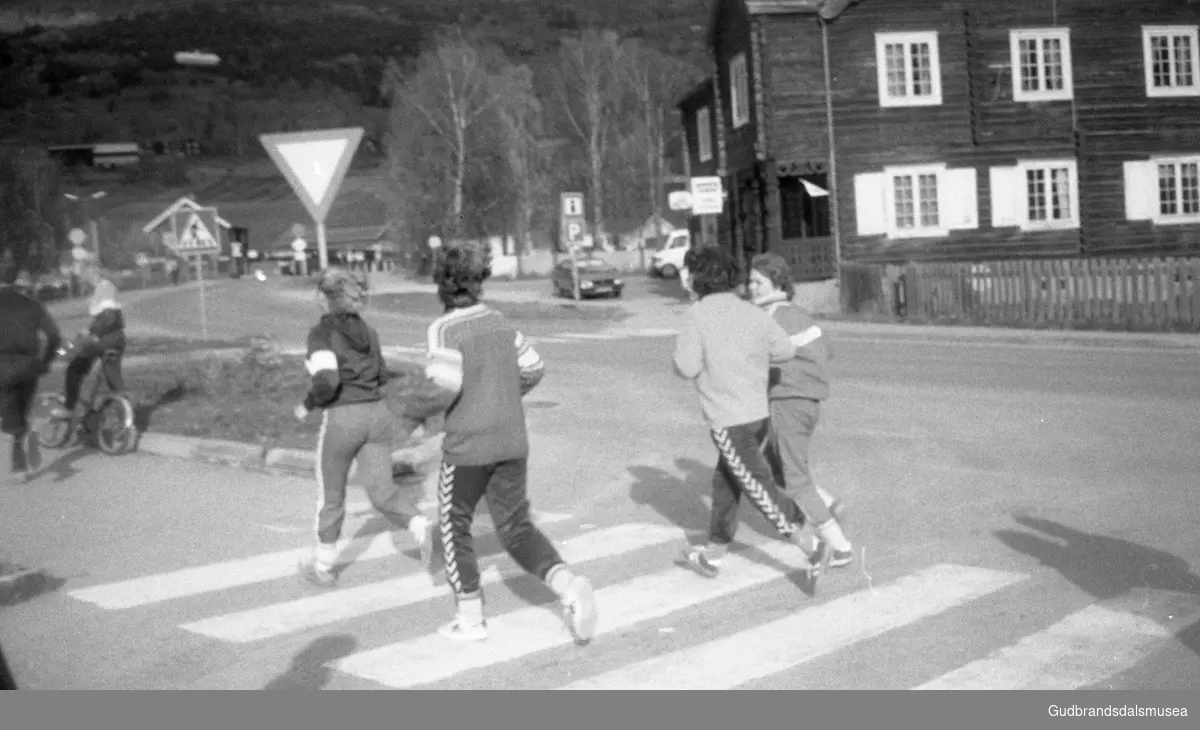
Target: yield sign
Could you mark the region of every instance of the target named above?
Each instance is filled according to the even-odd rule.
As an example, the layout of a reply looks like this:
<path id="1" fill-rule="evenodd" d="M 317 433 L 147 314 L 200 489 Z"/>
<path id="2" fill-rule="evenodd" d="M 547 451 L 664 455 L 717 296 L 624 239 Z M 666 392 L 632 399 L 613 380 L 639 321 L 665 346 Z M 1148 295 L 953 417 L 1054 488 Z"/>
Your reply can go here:
<path id="1" fill-rule="evenodd" d="M 260 135 L 260 140 L 275 163 L 281 170 L 316 222 L 323 222 L 330 208 L 363 135 L 363 128 L 344 128 L 293 133 Z"/>

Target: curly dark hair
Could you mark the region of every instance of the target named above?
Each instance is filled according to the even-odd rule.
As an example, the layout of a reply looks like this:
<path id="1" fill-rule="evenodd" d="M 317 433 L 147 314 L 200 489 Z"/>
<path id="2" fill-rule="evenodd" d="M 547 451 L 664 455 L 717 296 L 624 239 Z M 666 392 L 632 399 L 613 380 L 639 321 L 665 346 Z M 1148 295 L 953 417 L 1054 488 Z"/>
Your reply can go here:
<path id="1" fill-rule="evenodd" d="M 488 243 L 469 241 L 457 243 L 448 244 L 438 251 L 437 259 L 434 266 L 433 279 L 437 285 L 439 298 L 447 310 L 472 306 L 478 303 L 482 292 L 482 283 L 491 276 L 491 249 Z"/>
<path id="2" fill-rule="evenodd" d="M 794 287 L 792 279 L 791 267 L 785 259 L 778 254 L 768 252 L 756 255 L 752 260 L 751 268 L 766 277 L 776 287 L 782 290 L 790 299 L 794 294 Z"/>
<path id="3" fill-rule="evenodd" d="M 689 251 L 690 260 L 687 267 L 691 274 L 691 288 L 700 299 L 708 295 L 728 292 L 736 290 L 739 284 L 739 265 L 733 256 L 715 246 L 703 246 Z"/>
<path id="4" fill-rule="evenodd" d="M 340 267 L 329 267 L 321 272 L 318 281 L 318 290 L 327 298 L 330 303 L 332 311 L 339 312 L 359 312 L 366 303 L 368 290 L 366 277 L 359 273 L 350 271 Z"/>

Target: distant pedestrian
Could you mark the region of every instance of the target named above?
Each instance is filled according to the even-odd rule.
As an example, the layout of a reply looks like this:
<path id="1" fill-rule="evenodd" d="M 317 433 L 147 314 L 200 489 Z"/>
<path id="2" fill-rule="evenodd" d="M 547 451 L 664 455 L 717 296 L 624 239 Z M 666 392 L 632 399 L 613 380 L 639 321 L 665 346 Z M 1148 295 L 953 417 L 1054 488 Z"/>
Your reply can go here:
<path id="1" fill-rule="evenodd" d="M 29 416 L 37 391 L 40 377 L 48 372 L 61 344 L 60 331 L 45 305 L 21 292 L 15 285 L 19 274 L 17 265 L 6 256 L 0 263 L 0 434 L 0 464 L 7 460 L 0 478 L 26 477 L 41 465 L 35 435 L 29 428 Z"/>
<path id="2" fill-rule="evenodd" d="M 797 350 L 782 327 L 765 312 L 735 295 L 739 275 L 737 262 L 717 247 L 697 248 L 690 262 L 691 286 L 698 299 L 691 307 L 676 343 L 674 362 L 677 372 L 695 385 L 718 457 L 712 484 L 712 510 L 707 545 L 685 547 L 683 562 L 709 578 L 718 575 L 721 562 L 737 530 L 739 501 L 744 493 L 780 534 L 796 543 L 807 560 L 805 568 L 811 584 L 820 571 L 821 554 L 808 549 L 800 531 L 807 520 L 795 501 L 781 491 L 762 452 L 769 436 L 768 382 L 770 365 L 791 361 Z"/>
<path id="3" fill-rule="evenodd" d="M 816 533 L 814 541 L 824 542 L 832 551 L 828 563 L 831 567 L 845 567 L 853 561 L 852 547 L 842 530 L 843 503 L 816 485 L 811 473 L 810 443 L 819 420 L 822 402 L 828 397 L 830 390 L 827 368 L 828 354 L 828 338 L 807 310 L 792 301 L 794 291 L 789 263 L 778 254 L 764 253 L 753 257 L 749 284 L 754 303 L 761 307 L 782 326 L 798 349 L 796 358 L 772 368 L 769 389 L 771 437 L 768 443 L 767 455 L 777 478 L 787 489 L 794 490 L 798 504 Z M 825 549 L 816 542 L 813 550 Z"/>
<path id="4" fill-rule="evenodd" d="M 321 426 L 317 441 L 316 475 L 318 494 L 314 551 L 298 565 L 302 577 L 324 588 L 336 585 L 334 566 L 345 516 L 346 489 L 352 464 L 357 460 L 358 472 L 372 505 L 397 528 L 408 530 L 420 550 L 422 564 L 428 568 L 432 555 L 432 521 L 420 513 L 393 481 L 391 454 L 395 440 L 394 417 L 387 404 L 385 388 L 390 378 L 376 330 L 363 320 L 360 311 L 367 298 L 361 281 L 343 268 L 331 267 L 320 273 L 318 287 L 325 311 L 308 335 L 307 366 L 312 383 L 304 401 L 293 409 L 297 419 L 302 420 L 313 410 L 321 410 Z"/>
<path id="5" fill-rule="evenodd" d="M 543 363 L 537 352 L 500 312 L 480 302 L 482 284 L 490 275 L 490 251 L 484 246 L 467 244 L 440 251 L 434 265 L 434 278 L 445 313 L 428 327 L 428 381 L 412 396 L 405 409 L 406 428 L 444 412 L 443 461 L 438 479 L 439 527 L 445 573 L 454 593 L 457 609 L 455 618 L 439 630 L 447 638 L 470 641 L 488 637 L 479 569 L 472 536 L 472 523 L 479 501 L 485 497 L 503 547 L 524 570 L 544 582 L 559 597 L 567 625 L 579 645 L 589 642 L 596 628 L 597 612 L 591 583 L 568 566 L 556 548 L 531 519 L 527 488 L 528 436 L 522 400 L 543 378 Z"/>

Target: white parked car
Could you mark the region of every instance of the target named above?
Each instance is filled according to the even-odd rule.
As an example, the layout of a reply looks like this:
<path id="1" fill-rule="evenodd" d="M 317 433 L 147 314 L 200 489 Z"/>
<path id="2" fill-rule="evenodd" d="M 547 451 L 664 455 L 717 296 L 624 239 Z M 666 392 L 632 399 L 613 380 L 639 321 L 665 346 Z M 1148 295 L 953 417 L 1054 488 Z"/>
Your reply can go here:
<path id="1" fill-rule="evenodd" d="M 683 230 L 678 230 L 670 233 L 661 249 L 653 255 L 650 262 L 649 270 L 650 276 L 660 276 L 664 278 L 676 278 L 683 267 L 683 259 L 690 247 L 691 240 L 689 231 Z"/>

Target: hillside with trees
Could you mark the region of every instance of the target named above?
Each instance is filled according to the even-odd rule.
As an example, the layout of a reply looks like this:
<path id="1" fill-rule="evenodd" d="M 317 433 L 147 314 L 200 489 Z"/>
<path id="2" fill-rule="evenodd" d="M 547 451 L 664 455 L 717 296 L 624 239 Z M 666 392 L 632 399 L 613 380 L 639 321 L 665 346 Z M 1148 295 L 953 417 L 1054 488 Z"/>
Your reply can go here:
<path id="1" fill-rule="evenodd" d="M 386 165 L 393 221 L 415 241 L 436 230 L 451 235 L 526 234 L 550 229 L 559 190 L 570 188 L 585 191 L 596 230 L 619 234 L 661 209 L 662 178 L 677 162 L 680 136 L 673 103 L 706 74 L 703 45 L 710 0 L 584 2 L 580 0 L 453 0 L 437 3 L 417 0 L 329 3 L 300 0 L 141 3 L 98 0 L 76 10 L 72 3 L 29 3 L 25 17 L 44 21 L 0 37 L 0 140 L 11 146 L 129 141 L 169 150 L 186 140 L 198 145 L 202 156 L 231 160 L 261 158 L 260 133 L 355 125 L 367 129 L 364 154 L 379 154 Z M 183 68 L 174 61 L 175 52 L 196 50 L 217 54 L 222 62 L 214 68 Z M 76 22 L 87 11 L 90 22 Z"/>

